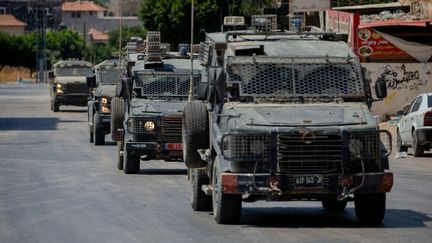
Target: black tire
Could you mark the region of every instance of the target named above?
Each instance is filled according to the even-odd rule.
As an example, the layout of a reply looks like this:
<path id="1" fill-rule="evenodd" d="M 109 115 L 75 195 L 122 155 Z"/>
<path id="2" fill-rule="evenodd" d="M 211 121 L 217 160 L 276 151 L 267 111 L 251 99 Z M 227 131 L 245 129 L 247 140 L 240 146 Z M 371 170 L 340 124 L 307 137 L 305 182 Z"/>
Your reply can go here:
<path id="1" fill-rule="evenodd" d="M 355 194 L 354 198 L 355 208 L 356 215 L 358 220 L 361 224 L 370 225 L 377 225 L 381 224 L 383 220 L 385 215 L 386 205 L 386 193 L 372 193 L 370 194 Z"/>
<path id="2" fill-rule="evenodd" d="M 197 151 L 199 149 L 207 149 L 209 146 L 209 120 L 208 115 L 207 108 L 204 103 L 192 101 L 187 103 L 183 111 L 182 137 L 183 147 L 183 158 L 185 165 L 189 168 L 201 168 L 206 166 L 207 162 L 202 160 L 200 156 Z"/>
<path id="3" fill-rule="evenodd" d="M 140 157 L 135 155 L 129 155 L 127 152 L 126 147 L 125 149 L 126 144 L 124 142 L 123 153 L 123 170 L 125 174 L 136 174 L 140 172 Z"/>
<path id="4" fill-rule="evenodd" d="M 59 102 L 55 99 L 53 101 L 53 112 L 59 112 L 59 108 L 60 106 Z"/>
<path id="5" fill-rule="evenodd" d="M 119 170 L 123 170 L 123 166 L 124 162 L 123 159 L 123 155 L 121 154 L 123 151 L 123 147 L 124 145 L 123 140 L 121 141 L 117 141 L 117 167 Z"/>
<path id="6" fill-rule="evenodd" d="M 125 114 L 124 100 L 120 98 L 116 97 L 113 97 L 111 101 L 111 112 L 110 127 L 111 131 L 110 131 L 113 141 L 119 141 L 123 139 L 123 137 L 122 133 L 117 130 L 123 128 L 123 122 Z"/>
<path id="7" fill-rule="evenodd" d="M 419 144 L 418 138 L 416 133 L 414 130 L 413 135 L 413 146 L 412 144 L 413 152 L 413 156 L 415 157 L 419 157 L 424 155 L 424 148 L 423 146 Z"/>
<path id="8" fill-rule="evenodd" d="M 202 185 L 208 185 L 210 184 L 210 180 L 209 178 L 203 169 L 191 169 L 190 174 L 191 178 L 192 190 L 193 192 L 191 200 L 191 206 L 194 211 L 211 211 L 212 209 L 212 197 L 205 194 L 203 190 L 202 189 Z"/>
<path id="9" fill-rule="evenodd" d="M 213 169 L 212 182 L 213 190 L 212 195 L 213 213 L 215 221 L 219 224 L 229 224 L 237 222 L 241 218 L 242 204 L 242 196 L 239 194 L 226 194 L 221 191 L 220 176 L 219 170 L 217 165 L 218 161 L 215 161 Z"/>
<path id="10" fill-rule="evenodd" d="M 92 143 L 94 142 L 93 127 L 90 127 L 89 130 L 89 136 L 90 134 L 89 138 L 89 142 Z"/>
<path id="11" fill-rule="evenodd" d="M 324 209 L 325 210 L 329 212 L 340 212 L 344 211 L 347 205 L 347 201 L 346 200 L 340 201 L 336 199 L 324 199 L 326 200 L 322 200 L 322 205 Z"/>
<path id="12" fill-rule="evenodd" d="M 94 140 L 94 144 L 97 145 L 104 145 L 105 143 L 105 133 L 104 128 L 99 122 L 99 117 L 98 113 L 95 113 L 94 116 L 93 130 Z"/>
<path id="13" fill-rule="evenodd" d="M 400 134 L 399 129 L 397 132 L 397 145 L 396 143 L 397 148 L 396 148 L 398 152 L 407 152 L 408 148 L 407 146 L 403 146 L 402 143 L 401 135 Z"/>

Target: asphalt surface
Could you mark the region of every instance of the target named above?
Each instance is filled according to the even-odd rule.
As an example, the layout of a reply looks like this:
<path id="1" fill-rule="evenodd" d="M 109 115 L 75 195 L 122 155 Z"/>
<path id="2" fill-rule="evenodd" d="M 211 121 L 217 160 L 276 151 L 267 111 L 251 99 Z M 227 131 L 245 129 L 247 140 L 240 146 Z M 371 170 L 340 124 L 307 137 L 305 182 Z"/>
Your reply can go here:
<path id="1" fill-rule="evenodd" d="M 432 242 L 432 152 L 421 158 L 391 159 L 390 163 L 395 175 L 395 184 L 392 192 L 388 194 L 386 217 L 381 227 L 362 227 L 357 223 L 352 202 L 344 213 L 332 214 L 323 211 L 320 202 L 270 202 L 244 203 L 242 221 L 235 225 L 216 225 L 210 212 L 192 212 L 189 201 L 191 192 L 184 165 L 180 163 L 141 162 L 141 173 L 137 175 L 126 175 L 116 169 L 116 147 L 113 143 L 96 147 L 88 142 L 88 128 L 85 108 L 75 107 L 61 107 L 61 113 L 50 112 L 48 86 L 31 84 L 1 84 L 0 89 L 0 242 L 196 242 L 389 242 Z"/>

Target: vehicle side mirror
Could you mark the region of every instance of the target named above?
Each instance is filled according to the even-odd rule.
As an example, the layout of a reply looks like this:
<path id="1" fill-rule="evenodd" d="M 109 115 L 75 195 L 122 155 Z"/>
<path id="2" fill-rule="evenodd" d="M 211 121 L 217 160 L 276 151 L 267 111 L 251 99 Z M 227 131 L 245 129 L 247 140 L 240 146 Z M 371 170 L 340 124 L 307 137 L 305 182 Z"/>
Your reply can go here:
<path id="1" fill-rule="evenodd" d="M 398 116 L 402 116 L 406 113 L 402 110 L 398 111 L 397 111 L 396 115 Z"/>
<path id="2" fill-rule="evenodd" d="M 48 78 L 50 79 L 54 79 L 54 71 L 49 71 L 48 74 Z"/>
<path id="3" fill-rule="evenodd" d="M 122 93 L 123 89 L 123 84 L 124 83 L 120 82 L 116 85 L 116 89 L 115 96 L 121 98 L 123 97 L 123 91 Z"/>
<path id="4" fill-rule="evenodd" d="M 387 97 L 387 87 L 385 81 L 382 79 L 378 79 L 375 84 L 375 91 L 377 98 L 382 99 L 386 97 Z"/>
<path id="5" fill-rule="evenodd" d="M 197 96 L 198 100 L 206 100 L 208 91 L 208 82 L 200 82 L 198 88 L 198 92 Z"/>
<path id="6" fill-rule="evenodd" d="M 91 75 L 93 76 L 88 76 L 86 77 L 87 87 L 90 88 L 95 88 L 96 86 L 96 80 L 95 75 Z"/>

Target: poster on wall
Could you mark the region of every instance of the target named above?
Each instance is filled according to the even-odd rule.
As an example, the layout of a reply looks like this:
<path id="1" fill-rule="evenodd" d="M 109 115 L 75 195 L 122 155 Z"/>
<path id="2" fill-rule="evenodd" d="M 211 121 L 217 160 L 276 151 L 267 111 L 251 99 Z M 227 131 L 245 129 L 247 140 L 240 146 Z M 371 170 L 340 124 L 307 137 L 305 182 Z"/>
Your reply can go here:
<path id="1" fill-rule="evenodd" d="M 301 0 L 290 0 L 289 3 L 289 9 L 290 13 L 305 12 L 324 11 L 331 8 L 331 1 L 329 0 L 307 0 L 309 1 Z"/>
<path id="2" fill-rule="evenodd" d="M 357 51 L 360 57 L 366 58 L 377 59 L 404 58 L 408 57 L 407 53 L 401 50 L 397 47 L 384 38 L 378 33 L 371 28 L 365 28 L 357 30 L 359 31 L 357 36 L 358 40 Z"/>

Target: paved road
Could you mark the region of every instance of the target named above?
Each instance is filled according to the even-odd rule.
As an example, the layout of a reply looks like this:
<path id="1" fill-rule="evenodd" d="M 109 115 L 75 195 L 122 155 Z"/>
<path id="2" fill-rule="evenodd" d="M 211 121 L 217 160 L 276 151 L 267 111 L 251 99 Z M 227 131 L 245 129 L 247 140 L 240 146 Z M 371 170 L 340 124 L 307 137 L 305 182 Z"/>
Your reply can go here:
<path id="1" fill-rule="evenodd" d="M 394 191 L 388 195 L 388 209 L 384 224 L 379 227 L 361 227 L 357 224 L 352 203 L 344 213 L 334 215 L 323 211 L 320 204 L 315 202 L 252 203 L 244 205 L 242 221 L 236 225 L 216 225 L 210 213 L 193 213 L 189 205 L 190 190 L 185 168 L 181 163 L 142 162 L 140 175 L 125 175 L 116 169 L 116 146 L 112 145 L 97 147 L 89 144 L 85 109 L 73 107 L 58 113 L 51 112 L 49 108 L 48 87 L 44 85 L 22 84 L 0 84 L 0 242 L 212 242 L 355 242 L 432 242 L 432 154 L 425 158 L 414 159 L 410 156 L 406 159 L 391 159 L 391 166 L 395 173 Z"/>

